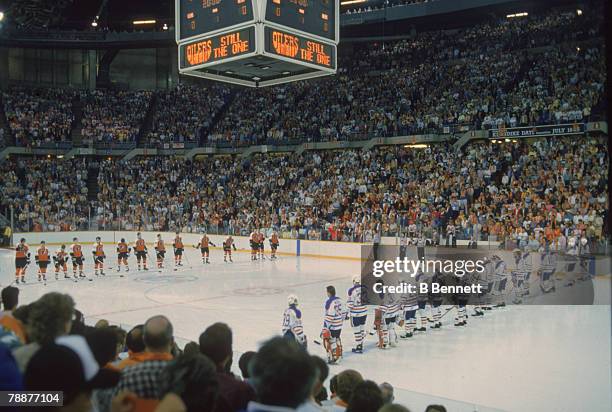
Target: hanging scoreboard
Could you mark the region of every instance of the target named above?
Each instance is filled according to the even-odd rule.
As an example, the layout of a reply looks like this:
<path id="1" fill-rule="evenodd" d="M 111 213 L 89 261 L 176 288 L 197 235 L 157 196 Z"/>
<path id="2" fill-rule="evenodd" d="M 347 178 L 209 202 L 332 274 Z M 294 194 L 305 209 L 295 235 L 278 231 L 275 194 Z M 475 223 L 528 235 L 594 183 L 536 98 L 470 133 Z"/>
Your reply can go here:
<path id="1" fill-rule="evenodd" d="M 200 77 L 257 87 L 265 86 L 333 74 L 337 71 L 337 45 L 339 41 L 339 0 L 175 0 L 176 12 L 176 39 L 179 51 L 178 56 L 180 73 Z"/>

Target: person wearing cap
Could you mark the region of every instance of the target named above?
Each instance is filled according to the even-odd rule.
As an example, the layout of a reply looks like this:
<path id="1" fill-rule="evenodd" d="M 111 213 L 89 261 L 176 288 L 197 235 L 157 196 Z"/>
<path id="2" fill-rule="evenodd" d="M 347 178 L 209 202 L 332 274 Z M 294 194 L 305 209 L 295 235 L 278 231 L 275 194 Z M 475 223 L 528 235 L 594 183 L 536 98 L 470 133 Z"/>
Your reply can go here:
<path id="1" fill-rule="evenodd" d="M 6 286 L 1 293 L 1 301 L 5 311 L 0 312 L 0 329 L 8 331 L 14 334 L 19 339 L 22 344 L 26 344 L 26 332 L 22 323 L 13 316 L 13 311 L 18 307 L 19 288 L 12 286 Z"/>
<path id="2" fill-rule="evenodd" d="M 42 346 L 31 359 L 25 372 L 24 379 L 24 389 L 30 391 L 61 391 L 63 395 L 63 406 L 57 410 L 76 412 L 88 412 L 92 410 L 91 394 L 94 389 L 105 389 L 114 387 L 118 383 L 120 376 L 119 372 L 104 368 L 100 368 L 93 354 L 86 341 L 82 336 L 72 335 L 59 337 L 52 343 Z"/>

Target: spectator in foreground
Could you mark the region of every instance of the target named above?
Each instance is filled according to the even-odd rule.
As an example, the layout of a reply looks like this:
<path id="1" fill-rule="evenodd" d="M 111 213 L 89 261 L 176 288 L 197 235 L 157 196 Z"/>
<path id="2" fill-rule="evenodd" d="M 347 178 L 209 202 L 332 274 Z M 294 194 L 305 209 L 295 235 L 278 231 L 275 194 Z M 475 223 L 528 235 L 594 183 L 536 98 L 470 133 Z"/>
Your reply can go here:
<path id="1" fill-rule="evenodd" d="M 51 292 L 44 295 L 37 301 L 32 304 L 30 309 L 28 327 L 30 343 L 15 350 L 14 355 L 21 371 L 25 373 L 28 363 L 32 357 L 41 347 L 53 343 L 59 337 L 67 334 L 71 330 L 73 317 L 75 310 L 75 303 L 71 296 L 55 292 Z"/>
<path id="2" fill-rule="evenodd" d="M 231 410 L 242 410 L 246 408 L 249 402 L 255 399 L 255 393 L 250 385 L 235 378 L 229 371 L 231 365 L 233 352 L 232 347 L 232 332 L 228 325 L 221 323 L 215 323 L 206 329 L 199 338 L 200 351 L 204 355 L 211 359 L 216 366 L 217 374 L 217 378 L 219 382 L 219 394 L 223 401 L 230 405 Z"/>
<path id="3" fill-rule="evenodd" d="M 179 396 L 184 404 L 188 412 L 214 412 L 212 411 L 224 412 L 217 407 L 217 400 L 219 392 L 219 384 L 216 372 L 216 368 L 212 361 L 203 355 L 197 353 L 189 355 L 183 355 L 171 361 L 163 371 L 159 378 L 159 398 L 162 399 L 168 394 L 175 394 Z"/>
<path id="4" fill-rule="evenodd" d="M 317 356 L 311 356 L 311 360 L 317 371 L 317 377 L 313 386 L 309 399 L 297 409 L 300 412 L 312 412 L 321 411 L 325 410 L 321 406 L 320 399 L 327 399 L 327 393 L 324 386 L 324 383 L 328 376 L 329 372 L 329 368 L 325 360 Z"/>
<path id="5" fill-rule="evenodd" d="M 143 336 L 144 325 L 137 325 L 128 332 L 125 343 L 128 350 L 128 357 L 119 362 L 117 366 L 118 369 L 124 369 L 125 367 L 133 365 L 141 362 L 144 357 L 145 347 Z"/>
<path id="6" fill-rule="evenodd" d="M 6 286 L 1 293 L 1 299 L 4 311 L 0 313 L 0 328 L 10 331 L 16 335 L 22 343 L 26 344 L 26 334 L 22 323 L 13 316 L 13 312 L 18 306 L 19 289 L 13 286 Z"/>
<path id="7" fill-rule="evenodd" d="M 157 315 L 147 320 L 143 329 L 143 339 L 145 346 L 145 350 L 140 357 L 138 363 L 122 370 L 121 378 L 114 392 L 115 394 L 125 390 L 132 392 L 140 398 L 151 399 L 157 399 L 159 391 L 157 383 L 158 378 L 163 370 L 172 358 L 171 351 L 173 344 L 173 327 L 170 321 L 164 315 Z"/>
<path id="8" fill-rule="evenodd" d="M 252 381 L 257 393 L 257 402 L 250 402 L 248 406 L 248 412 L 283 411 L 293 411 L 308 400 L 318 375 L 316 367 L 308 354 L 297 342 L 277 337 L 266 342 L 258 352 L 250 366 Z"/>
<path id="9" fill-rule="evenodd" d="M 183 354 L 186 355 L 192 355 L 199 354 L 200 352 L 199 344 L 195 342 L 191 341 L 192 342 L 187 343 L 183 349 Z"/>
<path id="10" fill-rule="evenodd" d="M 447 411 L 445 407 L 441 405 L 430 405 L 426 408 L 425 412 L 445 412 Z"/>
<path id="11" fill-rule="evenodd" d="M 330 392 L 329 399 L 325 400 L 321 402 L 321 406 L 325 408 L 325 409 L 329 409 L 333 407 L 334 406 L 337 399 L 337 376 L 339 375 L 335 375 L 330 378 L 329 387 Z"/>
<path id="12" fill-rule="evenodd" d="M 378 411 L 384 404 L 382 392 L 378 385 L 374 381 L 366 380 L 356 386 L 346 409 L 347 412 L 365 412 Z"/>
<path id="13" fill-rule="evenodd" d="M 92 406 L 90 397 L 92 390 L 114 387 L 119 379 L 119 373 L 108 369 L 100 369 L 85 339 L 81 336 L 64 336 L 59 338 L 53 343 L 44 345 L 32 358 L 28 365 L 24 378 L 24 386 L 26 390 L 35 391 L 63 391 L 63 406 L 56 410 L 75 412 L 90 412 Z"/>
<path id="14" fill-rule="evenodd" d="M 384 404 L 389 404 L 393 403 L 394 399 L 394 389 L 392 385 L 387 382 L 384 382 L 378 386 L 380 387 L 383 397 Z"/>
<path id="15" fill-rule="evenodd" d="M 0 341 L 0 391 L 14 391 L 23 390 L 22 379 L 22 375 L 18 368 L 17 364 L 9 348 Z"/>
<path id="16" fill-rule="evenodd" d="M 243 353 L 239 359 L 239 368 L 241 372 L 242 377 L 244 381 L 248 382 L 250 378 L 249 367 L 249 365 L 252 360 L 256 354 L 256 352 L 252 351 L 248 351 L 244 353 Z"/>
<path id="17" fill-rule="evenodd" d="M 363 377 L 359 372 L 350 369 L 344 371 L 337 375 L 337 389 L 335 401 L 331 408 L 329 408 L 330 412 L 338 412 L 345 411 L 348 405 L 349 400 L 351 399 L 357 385 L 363 382 Z"/>

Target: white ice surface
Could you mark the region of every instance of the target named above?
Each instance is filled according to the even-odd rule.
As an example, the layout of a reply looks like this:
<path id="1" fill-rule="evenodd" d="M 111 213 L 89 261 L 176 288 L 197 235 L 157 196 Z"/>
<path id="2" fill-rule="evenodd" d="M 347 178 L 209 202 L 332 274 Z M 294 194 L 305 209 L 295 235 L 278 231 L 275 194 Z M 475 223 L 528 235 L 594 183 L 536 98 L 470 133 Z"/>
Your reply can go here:
<path id="1" fill-rule="evenodd" d="M 359 370 L 365 377 L 380 382 L 386 381 L 397 387 L 396 399 L 415 411 L 422 411 L 428 403 L 441 403 L 455 411 L 481 411 L 495 409 L 514 411 L 612 411 L 611 380 L 611 329 L 610 306 L 514 306 L 488 313 L 482 318 L 469 318 L 467 328 L 456 329 L 451 325 L 453 313 L 446 315 L 443 329 L 417 336 L 409 341 L 400 341 L 398 347 L 384 351 L 375 349 L 374 337 L 368 337 L 365 354 L 359 355 L 349 353 L 354 341 L 347 323 L 343 334 L 345 357 L 340 365 L 331 367 L 331 375 L 348 368 Z M 299 295 L 310 352 L 324 356 L 324 350 L 311 342 L 320 334 L 326 285 L 335 284 L 341 298 L 345 296 L 353 275 L 359 273 L 359 261 L 282 257 L 277 261 L 251 262 L 246 253 L 235 253 L 233 265 L 223 263 L 220 251 L 212 250 L 210 265 L 202 265 L 197 250 L 187 249 L 186 265 L 178 270 L 137 272 L 133 256 L 128 277 L 118 278 L 111 246 L 107 246 L 107 253 L 113 257 L 107 261 L 107 276 L 90 282 L 55 281 L 51 275 L 46 286 L 37 283 L 34 266 L 28 267 L 27 284 L 21 286 L 21 302 L 31 302 L 49 290 L 71 294 L 90 324 L 101 318 L 126 327 L 144 322 L 150 316 L 163 313 L 173 321 L 176 338 L 181 343 L 195 339 L 209 325 L 218 321 L 229 323 L 234 333 L 235 364 L 241 352 L 256 349 L 263 341 L 279 332 L 287 294 L 292 293 Z M 1 250 L 0 255 L 0 285 L 8 285 L 14 278 L 13 252 Z M 90 247 L 85 247 L 87 274 L 93 275 Z M 172 259 L 166 258 L 169 267 Z"/>

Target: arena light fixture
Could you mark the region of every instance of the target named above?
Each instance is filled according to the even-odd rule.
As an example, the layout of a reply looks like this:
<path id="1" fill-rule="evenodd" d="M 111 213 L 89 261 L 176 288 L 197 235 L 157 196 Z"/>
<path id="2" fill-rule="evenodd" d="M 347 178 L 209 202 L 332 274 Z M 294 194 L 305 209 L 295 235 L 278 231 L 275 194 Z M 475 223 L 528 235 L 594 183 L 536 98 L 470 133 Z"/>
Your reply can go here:
<path id="1" fill-rule="evenodd" d="M 168 29 L 168 25 L 165 23 L 164 22 L 162 29 L 165 31 L 169 30 Z"/>
<path id="2" fill-rule="evenodd" d="M 421 149 L 428 148 L 429 146 L 429 145 L 421 143 L 422 144 L 408 144 L 404 146 L 405 148 L 416 149 Z"/>
<path id="3" fill-rule="evenodd" d="M 342 6 L 347 5 L 362 3 L 364 3 L 368 0 L 347 0 L 345 1 L 341 1 L 341 3 L 340 3 Z"/>
<path id="4" fill-rule="evenodd" d="M 98 22 L 95 20 L 93 21 L 92 21 L 91 25 L 92 27 L 96 27 L 98 26 Z"/>
<path id="5" fill-rule="evenodd" d="M 515 18 L 524 17 L 528 16 L 528 12 L 518 12 L 520 13 L 508 14 L 506 17 L 510 19 L 511 18 Z"/>
<path id="6" fill-rule="evenodd" d="M 1 22 L 4 18 L 4 14 L 1 10 L 0 12 L 0 20 Z"/>
<path id="7" fill-rule="evenodd" d="M 134 20 L 133 23 L 135 25 L 140 25 L 155 24 L 156 22 L 156 20 L 152 19 L 148 20 Z"/>
<path id="8" fill-rule="evenodd" d="M 577 15 L 580 16 L 584 13 L 583 12 L 581 9 L 577 9 L 576 12 Z"/>

